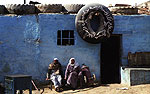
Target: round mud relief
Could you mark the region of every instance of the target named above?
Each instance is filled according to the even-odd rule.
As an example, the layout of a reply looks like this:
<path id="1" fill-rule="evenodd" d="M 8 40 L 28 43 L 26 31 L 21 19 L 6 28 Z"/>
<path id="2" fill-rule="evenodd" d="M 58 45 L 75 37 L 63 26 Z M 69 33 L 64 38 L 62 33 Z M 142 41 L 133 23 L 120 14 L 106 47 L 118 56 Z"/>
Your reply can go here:
<path id="1" fill-rule="evenodd" d="M 96 44 L 101 42 L 108 38 L 109 38 L 113 31 L 114 27 L 114 20 L 112 15 L 108 8 L 100 4 L 90 4 L 88 5 L 87 5 L 80 9 L 76 17 L 75 23 L 77 31 L 83 40 L 84 40 L 90 43 Z"/>

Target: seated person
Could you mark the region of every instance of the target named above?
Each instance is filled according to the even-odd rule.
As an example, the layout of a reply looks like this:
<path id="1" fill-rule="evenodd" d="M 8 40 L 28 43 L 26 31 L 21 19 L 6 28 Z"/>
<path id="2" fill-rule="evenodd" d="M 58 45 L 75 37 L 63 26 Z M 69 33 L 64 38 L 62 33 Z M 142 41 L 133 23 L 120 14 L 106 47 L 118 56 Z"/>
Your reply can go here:
<path id="1" fill-rule="evenodd" d="M 70 59 L 65 72 L 65 78 L 63 78 L 67 81 L 67 85 L 69 85 L 74 91 L 77 87 L 78 77 L 78 75 L 80 71 L 80 67 L 78 63 L 74 61 L 76 60 L 73 58 L 72 58 Z"/>
<path id="2" fill-rule="evenodd" d="M 89 67 L 84 64 L 82 64 L 81 70 L 79 74 L 80 75 L 84 76 L 83 77 L 83 82 L 82 80 L 83 84 L 84 84 L 89 87 L 89 86 L 93 85 L 95 78 L 95 74 L 92 78 L 91 73 Z"/>
<path id="3" fill-rule="evenodd" d="M 61 65 L 56 57 L 55 59 L 54 57 L 54 61 L 50 64 L 49 64 L 47 76 L 46 80 L 51 80 L 53 83 L 55 87 L 55 89 L 58 93 L 59 92 L 61 91 L 60 86 L 61 88 L 62 73 Z"/>

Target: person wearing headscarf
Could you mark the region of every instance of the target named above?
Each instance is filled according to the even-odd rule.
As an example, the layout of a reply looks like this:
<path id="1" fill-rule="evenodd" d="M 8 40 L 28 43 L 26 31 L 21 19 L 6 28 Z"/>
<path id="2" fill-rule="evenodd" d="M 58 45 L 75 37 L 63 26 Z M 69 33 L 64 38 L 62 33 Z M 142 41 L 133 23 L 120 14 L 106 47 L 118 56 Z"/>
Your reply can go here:
<path id="1" fill-rule="evenodd" d="M 64 78 L 67 82 L 68 85 L 71 86 L 71 87 L 73 90 L 77 88 L 78 75 L 80 71 L 80 67 L 78 63 L 76 62 L 74 58 L 72 58 L 70 59 L 65 72 L 65 78 Z"/>
<path id="2" fill-rule="evenodd" d="M 49 64 L 47 76 L 46 80 L 51 80 L 53 83 L 55 87 L 55 89 L 58 93 L 60 90 L 62 79 L 62 70 L 61 65 L 57 58 L 54 58 L 54 61 L 50 64 Z"/>
<path id="3" fill-rule="evenodd" d="M 86 65 L 85 64 L 82 64 L 81 71 L 80 72 L 79 75 L 81 75 L 82 77 L 85 77 L 85 79 L 84 78 L 82 79 L 82 83 L 84 83 L 86 85 L 86 87 L 88 87 L 91 86 L 94 83 L 94 78 L 92 78 L 91 73 L 89 67 Z M 86 81 L 85 81 L 86 80 Z"/>

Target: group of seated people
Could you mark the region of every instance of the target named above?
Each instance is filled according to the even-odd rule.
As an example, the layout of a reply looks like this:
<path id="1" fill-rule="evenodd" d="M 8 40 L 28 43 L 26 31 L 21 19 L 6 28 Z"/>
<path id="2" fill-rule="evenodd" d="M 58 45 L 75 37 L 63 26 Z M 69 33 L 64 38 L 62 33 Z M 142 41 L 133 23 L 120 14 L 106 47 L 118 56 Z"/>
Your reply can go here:
<path id="1" fill-rule="evenodd" d="M 62 67 L 60 63 L 57 58 L 54 58 L 54 61 L 50 64 L 49 64 L 47 76 L 46 80 L 51 80 L 53 83 L 56 91 L 58 92 L 62 91 L 62 87 L 65 86 L 69 87 L 73 90 L 77 89 L 78 87 L 82 88 L 86 85 L 87 86 L 89 86 L 93 84 L 93 78 L 91 77 L 91 73 L 88 66 L 87 66 L 83 64 L 82 63 L 82 67 L 81 68 L 77 62 L 76 62 L 74 58 L 72 58 L 70 59 L 65 71 L 65 75 L 63 75 Z"/>

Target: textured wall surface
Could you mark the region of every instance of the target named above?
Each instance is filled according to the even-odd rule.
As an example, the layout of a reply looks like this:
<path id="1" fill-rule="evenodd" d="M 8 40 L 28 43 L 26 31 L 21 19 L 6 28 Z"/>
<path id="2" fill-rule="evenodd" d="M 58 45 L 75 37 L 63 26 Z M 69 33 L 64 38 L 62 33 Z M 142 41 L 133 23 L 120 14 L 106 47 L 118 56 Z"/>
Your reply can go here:
<path id="1" fill-rule="evenodd" d="M 41 81 L 45 80 L 48 65 L 52 61 L 54 57 L 57 57 L 65 69 L 66 66 L 70 58 L 72 57 L 76 58 L 76 60 L 80 65 L 84 63 L 90 66 L 91 72 L 96 74 L 98 80 L 100 77 L 100 44 L 91 44 L 84 41 L 79 37 L 76 31 L 75 26 L 75 15 L 51 14 L 40 14 L 39 15 L 35 15 L 13 16 L 0 16 L 0 81 L 2 81 L 4 75 L 9 74 L 25 74 L 32 75 L 33 79 L 37 79 Z M 143 16 L 138 16 L 114 16 L 115 22 L 115 26 L 113 34 L 122 34 L 122 44 L 121 42 L 122 50 L 122 65 L 126 66 L 128 64 L 127 60 L 127 56 L 128 52 L 145 51 L 150 51 L 150 21 L 150 16 L 142 15 Z M 69 46 L 57 46 L 57 30 L 74 30 L 75 40 L 75 45 Z M 40 39 L 40 42 L 36 41 Z"/>
<path id="2" fill-rule="evenodd" d="M 38 15 L 14 16 L 0 16 L 0 78 L 1 82 L 3 80 L 3 76 L 7 74 L 25 74 L 32 75 L 33 79 L 37 79 L 41 81 L 45 79 L 48 66 L 50 62 L 54 59 L 52 58 L 57 57 L 61 63 L 63 67 L 63 69 L 65 69 L 68 62 L 71 57 L 74 57 L 79 64 L 81 65 L 84 63 L 90 66 L 91 71 L 96 74 L 98 80 L 100 77 L 100 48 L 100 44 L 90 44 L 84 41 L 80 38 L 75 30 L 75 15 L 71 15 L 51 14 L 40 14 Z M 59 30 L 74 30 L 75 41 L 75 45 L 69 46 L 58 46 L 57 43 L 57 31 Z M 40 42 L 36 41 L 40 39 Z"/>
<path id="3" fill-rule="evenodd" d="M 131 53 L 138 52 L 150 52 L 150 24 L 149 19 L 150 21 L 150 16 L 146 15 L 132 15 L 134 16 L 130 15 L 132 16 L 114 16 L 115 20 L 115 25 L 114 32 L 112 33 L 117 34 L 122 34 L 122 65 L 124 66 L 128 65 L 127 58 L 128 52 L 133 52 Z"/>
<path id="4" fill-rule="evenodd" d="M 123 67 L 124 66 L 128 66 L 128 59 L 127 61 L 128 52 L 133 52 L 131 53 L 140 52 L 150 52 L 150 28 L 150 24 L 149 19 L 150 21 L 150 16 L 144 15 L 134 15 L 132 16 L 114 16 L 115 20 L 115 25 L 114 32 L 112 33 L 117 34 L 122 34 L 122 63 L 121 61 Z M 150 81 L 147 79 L 150 79 L 150 76 L 148 75 L 150 72 L 150 71 L 146 71 L 145 73 L 145 70 L 149 70 L 149 68 L 141 69 L 143 68 L 128 68 L 122 69 L 122 67 L 121 68 L 121 73 L 120 71 L 121 77 L 121 82 L 122 84 L 135 85 L 145 83 L 150 83 Z"/>

